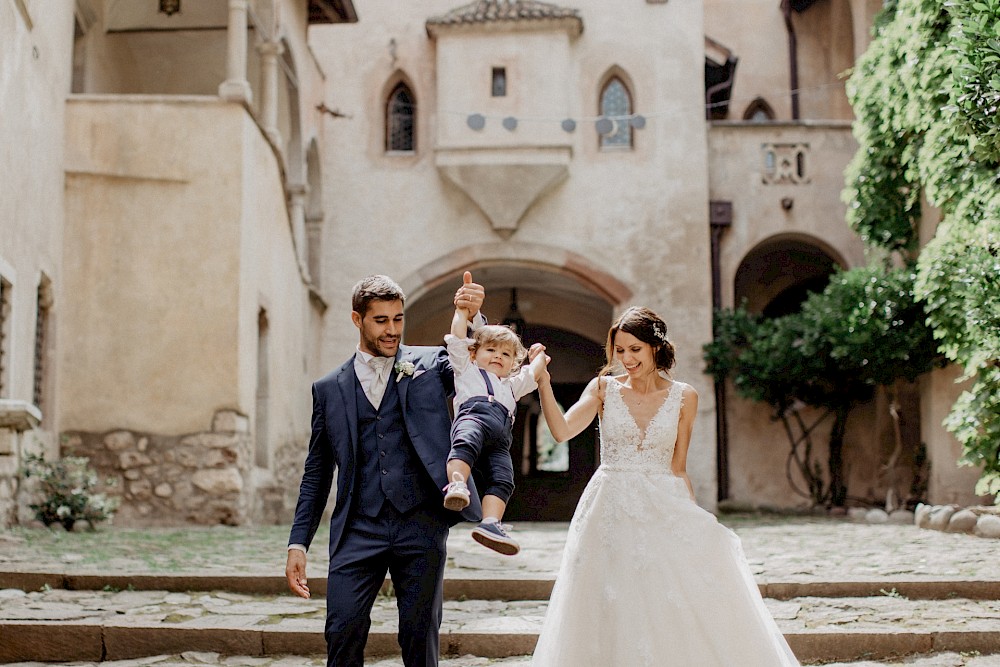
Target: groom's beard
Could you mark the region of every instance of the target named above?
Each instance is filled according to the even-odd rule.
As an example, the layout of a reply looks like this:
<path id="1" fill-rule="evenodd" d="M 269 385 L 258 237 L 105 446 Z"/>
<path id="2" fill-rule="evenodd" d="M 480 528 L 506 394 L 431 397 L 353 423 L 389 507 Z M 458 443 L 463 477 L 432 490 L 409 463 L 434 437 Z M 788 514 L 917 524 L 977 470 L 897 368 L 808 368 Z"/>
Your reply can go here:
<path id="1" fill-rule="evenodd" d="M 376 356 L 389 357 L 395 357 L 400 341 L 400 336 L 388 336 L 378 337 L 363 329 L 361 335 L 367 349 Z"/>

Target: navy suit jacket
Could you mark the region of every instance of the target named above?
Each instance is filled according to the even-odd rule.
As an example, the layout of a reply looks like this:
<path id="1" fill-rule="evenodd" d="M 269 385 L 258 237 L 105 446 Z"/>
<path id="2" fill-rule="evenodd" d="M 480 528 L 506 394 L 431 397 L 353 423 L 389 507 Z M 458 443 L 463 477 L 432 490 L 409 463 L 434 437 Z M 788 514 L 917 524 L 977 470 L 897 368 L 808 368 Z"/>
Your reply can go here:
<path id="1" fill-rule="evenodd" d="M 316 382 L 312 386 L 313 404 L 311 437 L 289 542 L 309 547 L 321 520 L 330 492 L 336 467 L 337 492 L 330 524 L 330 555 L 338 548 L 353 502 L 358 449 L 356 374 L 353 355 L 343 365 Z M 454 376 L 445 348 L 400 345 L 395 362 L 408 361 L 414 364 L 414 374 L 401 376 L 397 384 L 403 418 L 409 438 L 421 463 L 439 490 L 447 484 L 446 464 L 450 450 L 451 419 L 447 404 L 454 393 Z M 481 519 L 481 503 L 470 478 L 471 504 L 461 514 L 440 510 L 453 524 L 462 520 L 477 521 Z M 388 381 L 396 382 L 397 372 L 393 370 Z"/>

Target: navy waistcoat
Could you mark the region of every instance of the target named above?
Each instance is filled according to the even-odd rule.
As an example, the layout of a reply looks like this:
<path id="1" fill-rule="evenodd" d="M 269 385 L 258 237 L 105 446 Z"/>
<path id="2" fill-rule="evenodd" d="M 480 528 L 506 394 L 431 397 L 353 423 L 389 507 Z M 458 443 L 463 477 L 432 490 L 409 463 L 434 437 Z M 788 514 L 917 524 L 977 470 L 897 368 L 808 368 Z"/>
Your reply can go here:
<path id="1" fill-rule="evenodd" d="M 358 410 L 358 447 L 356 493 L 357 510 L 367 516 L 374 517 L 378 515 L 384 503 L 389 502 L 399 513 L 405 513 L 433 497 L 436 489 L 415 451 L 406 431 L 395 377 L 390 373 L 383 398 L 377 411 L 371 404 L 361 387 L 360 381 L 355 381 Z"/>

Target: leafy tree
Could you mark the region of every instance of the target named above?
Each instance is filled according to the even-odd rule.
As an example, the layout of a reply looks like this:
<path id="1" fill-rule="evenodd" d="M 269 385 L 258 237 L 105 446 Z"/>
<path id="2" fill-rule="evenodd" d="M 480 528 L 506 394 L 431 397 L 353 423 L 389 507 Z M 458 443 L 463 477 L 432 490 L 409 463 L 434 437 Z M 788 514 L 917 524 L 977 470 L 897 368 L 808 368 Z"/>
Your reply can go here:
<path id="1" fill-rule="evenodd" d="M 997 366 L 1000 361 L 1000 182 L 1000 0 L 894 0 L 888 3 L 876 23 L 875 37 L 847 85 L 856 116 L 855 133 L 860 148 L 847 171 L 844 198 L 848 205 L 848 221 L 869 245 L 910 256 L 916 249 L 921 196 L 943 214 L 935 236 L 917 257 L 916 295 L 923 301 L 941 352 L 951 361 L 964 366 L 966 378 L 975 378 L 975 387 L 957 400 L 945 424 L 963 446 L 963 461 L 983 468 L 978 493 L 1000 493 L 1000 381 Z"/>
<path id="2" fill-rule="evenodd" d="M 912 287 L 915 277 L 910 268 L 887 270 L 877 265 L 837 273 L 823 292 L 809 295 L 800 312 L 773 319 L 753 316 L 741 308 L 716 312 L 716 339 L 704 348 L 707 370 L 719 381 L 730 379 L 741 396 L 770 405 L 775 419 L 782 422 L 790 443 L 787 471 L 795 467 L 806 481 L 808 489 L 795 489 L 817 504 L 843 505 L 848 498 L 842 456 L 847 421 L 853 406 L 870 398 L 875 387 L 892 385 L 899 379 L 912 380 L 930 368 L 937 354 L 923 308 L 914 300 Z M 813 459 L 812 433 L 825 419 L 833 419 L 825 468 Z M 820 409 L 820 418 L 807 425 L 799 408 L 804 404 Z"/>

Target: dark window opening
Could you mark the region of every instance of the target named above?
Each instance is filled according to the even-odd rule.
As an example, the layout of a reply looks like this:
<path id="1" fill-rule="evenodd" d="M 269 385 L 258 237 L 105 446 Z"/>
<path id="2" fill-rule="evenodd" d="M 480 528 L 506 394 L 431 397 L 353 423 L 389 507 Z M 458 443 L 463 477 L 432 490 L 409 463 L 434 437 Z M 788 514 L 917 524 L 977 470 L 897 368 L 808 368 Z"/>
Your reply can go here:
<path id="1" fill-rule="evenodd" d="M 10 328 L 11 298 L 12 287 L 10 283 L 0 278 L 0 397 L 5 396 L 8 389 L 8 371 L 9 357 L 8 342 L 10 338 Z"/>
<path id="2" fill-rule="evenodd" d="M 504 97 L 507 93 L 507 88 L 506 69 L 503 67 L 496 67 L 492 69 L 492 83 L 491 92 L 493 97 Z"/>
<path id="3" fill-rule="evenodd" d="M 413 152 L 415 147 L 416 103 L 415 98 L 409 88 L 401 82 L 393 90 L 389 96 L 387 104 L 386 141 L 386 151 L 396 151 Z"/>
<path id="4" fill-rule="evenodd" d="M 50 326 L 52 302 L 52 287 L 48 279 L 43 279 L 38 288 L 37 295 L 35 343 L 34 348 L 33 403 L 44 413 L 45 409 L 46 385 L 48 370 L 49 347 L 51 340 Z"/>

